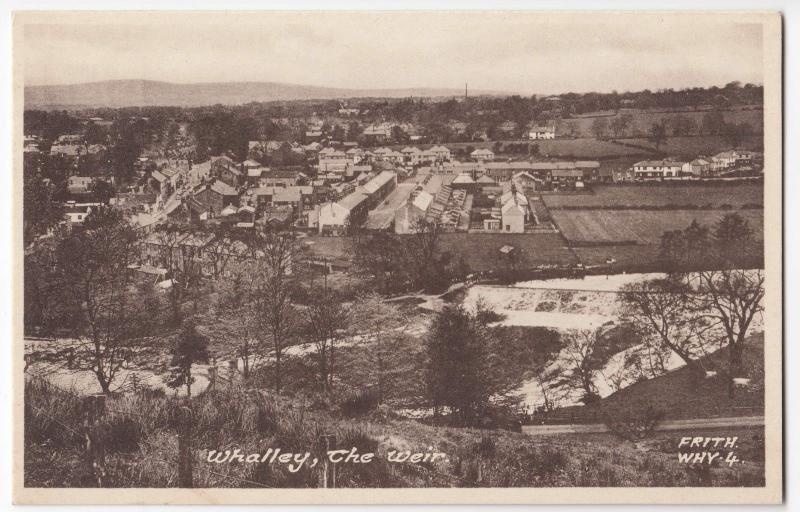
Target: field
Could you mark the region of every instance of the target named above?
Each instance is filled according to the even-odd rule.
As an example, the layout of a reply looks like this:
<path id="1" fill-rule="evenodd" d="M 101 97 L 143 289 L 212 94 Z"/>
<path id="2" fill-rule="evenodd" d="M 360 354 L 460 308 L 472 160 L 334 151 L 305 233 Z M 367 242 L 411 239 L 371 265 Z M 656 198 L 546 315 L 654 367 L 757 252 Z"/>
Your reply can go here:
<path id="1" fill-rule="evenodd" d="M 634 110 L 620 112 L 630 114 L 633 118 L 627 132 L 645 134 L 649 132 L 653 124 L 664 122 L 669 125 L 671 118 L 680 117 L 692 119 L 698 128 L 702 125 L 702 121 L 707 111 L 683 111 L 675 112 L 653 111 L 640 111 Z M 758 134 L 763 128 L 763 110 L 752 107 L 744 107 L 750 109 L 721 110 L 724 120 L 728 123 L 748 123 Z M 592 124 L 597 117 L 581 117 L 570 119 L 562 119 L 556 125 L 556 136 L 565 136 L 569 131 L 569 123 L 575 123 L 578 135 L 587 136 L 592 136 Z M 601 116 L 610 123 L 618 116 L 616 115 Z"/>
<path id="2" fill-rule="evenodd" d="M 731 149 L 731 144 L 722 137 L 706 135 L 702 136 L 678 137 L 669 137 L 659 147 L 660 152 L 676 158 L 693 159 L 701 155 L 709 156 Z M 763 151 L 763 136 L 759 135 L 744 136 L 740 143 L 740 149 L 744 149 L 756 151 Z M 641 138 L 628 138 L 614 139 L 620 142 L 655 149 L 654 144 L 642 136 Z"/>
<path id="3" fill-rule="evenodd" d="M 614 269 L 618 271 L 629 270 L 633 270 L 642 266 L 648 267 L 657 261 L 660 250 L 659 246 L 655 244 L 649 244 L 645 245 L 614 245 L 594 247 L 574 247 L 573 249 L 582 263 L 588 267 L 601 265 L 605 265 L 607 260 L 611 258 L 615 260 Z"/>
<path id="4" fill-rule="evenodd" d="M 505 245 L 510 245 L 523 250 L 526 255 L 526 264 L 531 266 L 552 264 L 563 265 L 577 263 L 576 258 L 558 233 L 528 234 L 494 233 L 446 233 L 441 236 L 441 251 L 450 251 L 455 259 L 462 257 L 472 271 L 486 271 L 498 268 L 499 249 Z M 309 251 L 316 256 L 344 262 L 349 258 L 348 251 L 349 237 L 321 237 L 313 236 L 304 239 Z"/>
<path id="5" fill-rule="evenodd" d="M 686 228 L 694 220 L 709 227 L 731 210 L 678 210 L 656 211 L 628 210 L 552 210 L 551 215 L 565 238 L 571 242 L 580 244 L 626 242 L 642 244 L 658 244 L 664 231 Z M 758 239 L 763 235 L 763 210 L 739 210 L 738 213 L 748 220 Z"/>
<path id="6" fill-rule="evenodd" d="M 598 208 L 617 207 L 624 208 L 676 206 L 705 208 L 729 205 L 738 208 L 744 205 L 763 204 L 763 183 L 717 183 L 665 184 L 653 184 L 649 183 L 611 186 L 595 185 L 591 194 L 554 195 L 543 195 L 542 199 L 547 207 L 552 209 L 563 208 Z"/>
<path id="7" fill-rule="evenodd" d="M 544 157 L 584 159 L 608 159 L 639 156 L 643 157 L 652 154 L 655 150 L 628 147 L 608 141 L 589 137 L 584 138 L 572 139 L 539 140 L 531 141 L 524 139 L 481 142 L 460 142 L 443 144 L 452 151 L 460 149 L 465 150 L 469 147 L 477 149 L 481 148 L 492 149 L 497 142 L 504 144 L 534 143 L 538 145 L 540 155 Z M 404 145 L 387 146 L 397 150 L 403 149 Z M 424 150 L 433 145 L 416 145 Z"/>
<path id="8" fill-rule="evenodd" d="M 443 235 L 441 243 L 442 250 L 451 252 L 454 258 L 463 257 L 472 272 L 497 269 L 499 265 L 500 248 L 506 244 L 522 250 L 525 255 L 525 266 L 550 265 L 565 265 L 577 263 L 577 260 L 560 235 L 556 233 L 530 234 L 490 233 L 451 233 Z"/>

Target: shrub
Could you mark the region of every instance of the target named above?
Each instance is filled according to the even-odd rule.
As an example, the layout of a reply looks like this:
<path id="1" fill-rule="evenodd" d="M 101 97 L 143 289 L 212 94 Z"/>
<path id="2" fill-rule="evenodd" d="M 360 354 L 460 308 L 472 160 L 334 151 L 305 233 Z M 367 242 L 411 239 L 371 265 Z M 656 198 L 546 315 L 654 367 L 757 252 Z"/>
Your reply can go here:
<path id="1" fill-rule="evenodd" d="M 354 394 L 344 399 L 339 405 L 341 412 L 347 416 L 351 417 L 364 415 L 376 409 L 380 402 L 380 398 L 376 390 L 370 389 L 358 391 Z"/>
<path id="2" fill-rule="evenodd" d="M 638 406 L 610 411 L 606 411 L 605 418 L 605 423 L 608 427 L 610 431 L 623 439 L 631 441 L 635 441 L 643 439 L 649 436 L 653 431 L 657 425 L 664 417 L 665 413 L 661 410 L 654 407 L 649 403 L 645 406 Z"/>

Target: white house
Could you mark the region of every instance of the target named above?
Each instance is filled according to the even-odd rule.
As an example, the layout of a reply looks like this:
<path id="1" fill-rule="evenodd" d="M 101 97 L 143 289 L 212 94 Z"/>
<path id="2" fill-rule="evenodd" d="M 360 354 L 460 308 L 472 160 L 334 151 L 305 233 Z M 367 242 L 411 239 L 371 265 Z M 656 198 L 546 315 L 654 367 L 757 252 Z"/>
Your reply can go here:
<path id="1" fill-rule="evenodd" d="M 502 231 L 514 233 L 523 233 L 525 223 L 527 208 L 513 198 L 502 205 L 501 212 Z"/>
<path id="2" fill-rule="evenodd" d="M 442 161 L 451 160 L 451 153 L 449 149 L 443 146 L 434 146 L 427 151 L 437 160 Z"/>
<path id="3" fill-rule="evenodd" d="M 483 162 L 484 161 L 490 161 L 494 160 L 495 155 L 491 150 L 485 149 L 475 149 L 470 155 L 474 160 Z"/>
<path id="4" fill-rule="evenodd" d="M 532 140 L 555 139 L 555 126 L 532 126 L 528 132 L 528 138 Z"/>
<path id="5" fill-rule="evenodd" d="M 633 169 L 636 179 L 655 178 L 660 178 L 675 177 L 679 176 L 682 169 L 683 163 L 669 160 L 659 160 L 655 161 L 641 161 L 634 164 Z"/>

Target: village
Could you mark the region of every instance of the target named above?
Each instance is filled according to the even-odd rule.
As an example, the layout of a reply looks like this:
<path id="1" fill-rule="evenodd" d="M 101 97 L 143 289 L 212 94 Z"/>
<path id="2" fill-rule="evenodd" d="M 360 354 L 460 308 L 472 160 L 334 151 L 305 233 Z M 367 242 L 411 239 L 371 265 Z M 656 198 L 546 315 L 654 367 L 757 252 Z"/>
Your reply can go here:
<path id="1" fill-rule="evenodd" d="M 703 324 L 715 307 L 709 294 L 726 304 L 736 300 L 717 290 L 695 290 L 696 272 L 712 281 L 729 271 L 763 296 L 764 157 L 751 85 L 733 84 L 709 93 L 721 103 L 666 108 L 644 104 L 649 95 L 612 96 L 616 109 L 595 111 L 569 95 L 527 99 L 482 97 L 291 102 L 222 107 L 28 111 L 23 151 L 25 199 L 25 369 L 31 396 L 73 400 L 102 395 L 127 407 L 140 398 L 157 411 L 173 402 L 209 404 L 202 414 L 211 421 L 231 402 L 242 418 L 255 413 L 255 423 L 236 423 L 241 430 L 280 428 L 304 433 L 305 410 L 332 431 L 375 419 L 400 426 L 416 438 L 409 451 L 433 449 L 418 443 L 443 426 L 472 427 L 538 439 L 566 429 L 595 429 L 630 439 L 630 424 L 668 422 L 697 421 L 704 425 L 732 417 L 745 429 L 761 429 L 763 409 L 763 312 L 760 299 L 748 304 L 742 342 L 718 323 Z M 660 320 L 677 323 L 690 334 L 679 343 L 639 326 Z M 647 299 L 665 294 L 686 296 L 656 319 Z M 527 120 L 504 119 L 524 102 L 536 106 Z M 299 468 L 280 478 L 311 478 L 319 468 Z M 165 473 L 157 471 L 135 482 L 160 485 Z M 459 112 L 458 119 L 424 120 L 438 111 Z M 727 343 L 742 355 L 729 361 L 719 348 Z M 459 378 L 479 395 L 461 399 Z M 748 481 L 759 482 L 759 465 L 746 467 Z M 687 398 L 698 384 L 711 390 L 696 400 Z M 417 123 L 392 110 L 417 109 Z M 748 101 L 719 100 L 720 90 Z M 452 357 L 471 367 L 466 373 L 450 363 Z M 273 415 L 286 419 L 276 427 L 267 425 Z M 351 449 L 374 453 L 358 440 Z M 273 475 L 258 475 L 255 481 L 272 483 Z M 243 479 L 238 467 L 223 471 Z"/>

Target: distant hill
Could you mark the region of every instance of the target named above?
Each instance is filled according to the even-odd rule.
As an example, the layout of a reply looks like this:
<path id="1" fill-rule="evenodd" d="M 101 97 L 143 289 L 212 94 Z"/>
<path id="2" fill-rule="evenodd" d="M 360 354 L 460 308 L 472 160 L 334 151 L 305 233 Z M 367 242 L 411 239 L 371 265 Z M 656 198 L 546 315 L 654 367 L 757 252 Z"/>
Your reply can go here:
<path id="1" fill-rule="evenodd" d="M 79 84 L 25 87 L 25 108 L 77 108 L 147 106 L 178 106 L 187 107 L 219 104 L 230 105 L 281 100 L 333 99 L 363 97 L 421 97 L 462 96 L 464 91 L 459 89 L 432 88 L 382 89 L 346 89 L 268 82 L 242 82 L 190 83 L 186 84 L 144 80 L 114 80 Z M 487 91 L 469 91 L 476 95 L 498 95 L 507 93 Z"/>

